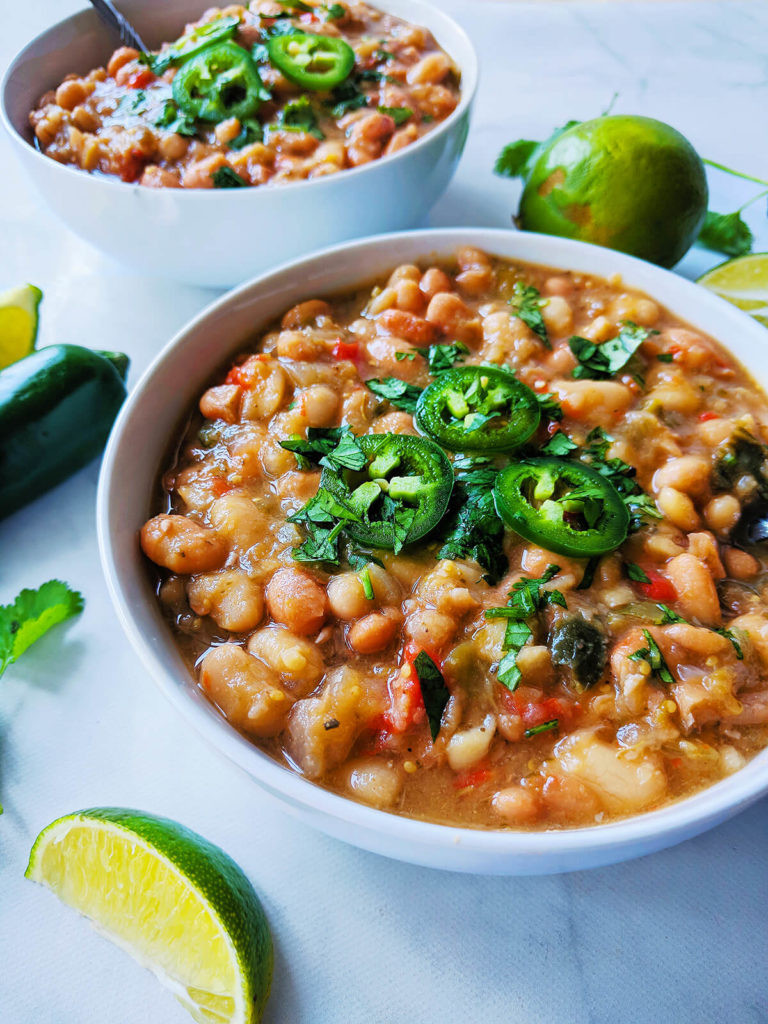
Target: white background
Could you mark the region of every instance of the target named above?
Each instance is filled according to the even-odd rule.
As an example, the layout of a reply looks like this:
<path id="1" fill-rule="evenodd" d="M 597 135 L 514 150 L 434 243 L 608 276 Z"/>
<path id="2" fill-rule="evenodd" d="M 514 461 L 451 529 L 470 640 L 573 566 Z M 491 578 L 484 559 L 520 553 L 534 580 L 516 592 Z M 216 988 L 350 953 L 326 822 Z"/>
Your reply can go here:
<path id="1" fill-rule="evenodd" d="M 54 817 L 86 805 L 129 805 L 177 818 L 222 846 L 242 865 L 263 897 L 276 942 L 276 977 L 266 1019 L 271 1024 L 502 1024 L 646 1024 L 758 1024 L 768 1021 L 766 898 L 768 894 L 768 806 L 763 802 L 715 831 L 667 852 L 624 865 L 562 877 L 523 879 L 473 878 L 406 866 L 346 847 L 297 823 L 199 739 L 161 698 L 123 638 L 109 604 L 97 558 L 94 521 L 96 464 L 0 526 L 0 602 L 55 575 L 84 591 L 87 609 L 79 622 L 46 638 L 0 681 L 0 965 L 0 1020 L 5 1024 L 171 1024 L 189 1019 L 155 981 L 48 894 L 22 879 L 35 834 Z M 540 138 L 567 119 L 595 116 L 619 93 L 615 110 L 661 117 L 683 131 L 703 154 L 761 176 L 768 176 L 768 6 L 764 2 L 516 3 L 452 0 L 444 3 L 471 34 L 481 57 L 482 79 L 472 132 L 456 178 L 431 215 L 432 224 L 508 225 L 519 186 L 492 176 L 493 157 L 504 142 L 522 136 Z M 130 353 L 133 381 L 162 344 L 215 293 L 138 276 L 109 261 L 53 221 L 18 173 L 5 138 L 0 143 L 0 289 L 29 279 L 45 290 L 40 343 L 73 342 Z M 76 0 L 2 1 L 0 67 L 34 34 L 78 7 Z M 758 190 L 715 173 L 710 176 L 713 208 L 730 211 Z M 768 249 L 764 200 L 748 213 L 761 249 Z M 718 259 L 698 251 L 679 268 L 693 277 Z"/>

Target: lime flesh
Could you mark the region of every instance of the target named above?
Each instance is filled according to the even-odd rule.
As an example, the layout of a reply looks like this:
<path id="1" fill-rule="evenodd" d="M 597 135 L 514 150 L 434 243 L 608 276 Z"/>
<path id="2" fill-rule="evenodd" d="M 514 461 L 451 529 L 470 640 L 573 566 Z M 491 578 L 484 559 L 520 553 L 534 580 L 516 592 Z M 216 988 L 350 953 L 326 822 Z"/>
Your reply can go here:
<path id="1" fill-rule="evenodd" d="M 768 253 L 754 253 L 728 261 L 714 268 L 698 279 L 699 283 L 742 310 L 768 328 Z"/>
<path id="2" fill-rule="evenodd" d="M 165 984 L 199 1024 L 252 1024 L 260 1019 L 270 988 L 273 958 L 270 934 L 261 904 L 245 874 L 224 852 L 190 830 L 170 820 L 130 810 L 115 808 L 93 808 L 61 817 L 41 832 L 32 849 L 25 877 L 48 887 L 64 902 L 89 918 L 100 931 L 152 972 Z"/>
<path id="3" fill-rule="evenodd" d="M 0 370 L 33 352 L 38 332 L 38 309 L 42 296 L 42 291 L 35 286 L 28 284 L 0 293 Z"/>
<path id="4" fill-rule="evenodd" d="M 651 118 L 616 114 L 573 125 L 546 145 L 534 164 L 522 194 L 518 218 L 522 229 L 569 237 L 615 249 L 669 268 L 679 261 L 696 239 L 706 214 L 708 195 L 706 176 L 701 159 L 685 137 L 670 126 Z"/>

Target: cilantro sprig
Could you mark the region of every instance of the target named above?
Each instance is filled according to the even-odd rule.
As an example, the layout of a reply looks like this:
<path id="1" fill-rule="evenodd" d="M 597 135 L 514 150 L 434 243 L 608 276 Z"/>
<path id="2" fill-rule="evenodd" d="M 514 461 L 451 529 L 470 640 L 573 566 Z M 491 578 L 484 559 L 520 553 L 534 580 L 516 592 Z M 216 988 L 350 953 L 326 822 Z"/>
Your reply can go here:
<path id="1" fill-rule="evenodd" d="M 440 731 L 442 716 L 449 699 L 450 695 L 443 676 L 438 667 L 429 655 L 422 650 L 415 658 L 413 664 L 420 686 L 429 725 L 431 737 L 434 742 Z"/>
<path id="2" fill-rule="evenodd" d="M 82 595 L 58 580 L 51 580 L 35 590 L 23 589 L 11 604 L 0 606 L 0 675 L 30 647 L 54 626 L 81 613 L 84 606 Z"/>
<path id="3" fill-rule="evenodd" d="M 546 326 L 541 310 L 548 300 L 542 297 L 538 289 L 521 281 L 516 281 L 513 288 L 513 295 L 508 301 L 514 314 L 539 337 L 546 348 L 551 349 L 551 345 Z"/>
<path id="4" fill-rule="evenodd" d="M 630 660 L 638 661 L 643 660 L 650 666 L 652 675 L 656 675 L 661 681 L 668 685 L 674 684 L 675 680 L 669 669 L 658 645 L 648 630 L 644 628 L 643 633 L 647 646 L 639 649 L 629 655 Z"/>
<path id="5" fill-rule="evenodd" d="M 572 336 L 569 341 L 569 346 L 579 364 L 572 370 L 572 377 L 576 379 L 609 379 L 625 368 L 643 343 L 653 334 L 658 332 L 639 326 L 630 321 L 624 321 L 617 336 L 600 344 L 596 344 L 580 336 Z"/>
<path id="6" fill-rule="evenodd" d="M 411 414 L 415 413 L 416 404 L 422 392 L 421 388 L 394 377 L 374 378 L 365 381 L 366 385 L 371 392 L 388 401 L 395 407 Z"/>
<path id="7" fill-rule="evenodd" d="M 503 523 L 497 513 L 493 495 L 493 488 L 497 472 L 490 459 L 482 457 L 457 456 L 454 460 L 455 484 L 444 528 L 442 545 L 437 558 L 474 561 L 484 569 L 486 581 L 494 585 L 503 577 L 509 565 L 503 546 L 505 532 Z"/>

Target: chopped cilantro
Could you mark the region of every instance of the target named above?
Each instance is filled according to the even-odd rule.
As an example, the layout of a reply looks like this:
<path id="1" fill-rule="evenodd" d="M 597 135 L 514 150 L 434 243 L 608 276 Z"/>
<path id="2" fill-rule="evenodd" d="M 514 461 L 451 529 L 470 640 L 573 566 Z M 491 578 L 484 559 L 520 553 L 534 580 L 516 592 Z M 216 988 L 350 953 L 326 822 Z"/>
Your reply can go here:
<path id="1" fill-rule="evenodd" d="M 229 166 L 225 165 L 212 172 L 211 178 L 215 188 L 234 188 L 245 187 L 249 184 Z"/>
<path id="2" fill-rule="evenodd" d="M 558 430 L 540 449 L 540 453 L 552 456 L 561 457 L 579 448 L 562 430 Z"/>
<path id="3" fill-rule="evenodd" d="M 348 426 L 332 428 L 307 428 L 307 438 L 293 437 L 280 442 L 282 447 L 294 453 L 298 457 L 335 470 L 342 467 L 356 470 L 363 469 L 366 460 L 357 440 Z"/>
<path id="4" fill-rule="evenodd" d="M 53 626 L 77 615 L 82 611 L 84 604 L 81 594 L 72 590 L 63 582 L 51 579 L 36 590 L 23 589 L 11 604 L 0 606 L 0 675 Z"/>
<path id="5" fill-rule="evenodd" d="M 559 421 L 563 419 L 564 415 L 561 405 L 555 397 L 548 393 L 537 393 L 536 397 L 543 415 L 553 421 Z"/>
<path id="6" fill-rule="evenodd" d="M 369 570 L 367 566 L 359 572 L 359 578 L 362 584 L 365 598 L 369 601 L 374 600 L 375 596 Z"/>
<path id="7" fill-rule="evenodd" d="M 572 376 L 576 379 L 608 379 L 626 367 L 637 350 L 652 333 L 658 333 L 639 326 L 629 321 L 625 321 L 616 337 L 598 345 L 580 336 L 573 336 L 569 341 L 569 347 L 580 363 L 572 370 Z"/>
<path id="8" fill-rule="evenodd" d="M 674 354 L 667 352 L 657 354 L 657 361 L 664 363 L 672 363 L 674 359 Z"/>
<path id="9" fill-rule="evenodd" d="M 499 664 L 497 674 L 498 681 L 513 693 L 522 679 L 522 674 L 517 664 L 517 657 L 520 651 L 532 636 L 532 630 L 525 622 L 510 620 L 508 622 L 502 646 L 506 653 Z"/>
<path id="10" fill-rule="evenodd" d="M 559 719 L 553 719 L 525 730 L 524 734 L 525 738 L 529 738 L 545 732 L 558 729 L 559 725 Z"/>
<path id="11" fill-rule="evenodd" d="M 628 656 L 632 660 L 645 660 L 653 672 L 662 682 L 669 685 L 674 684 L 675 681 L 656 642 L 648 630 L 644 629 L 643 634 L 648 647 L 640 648 Z"/>
<path id="12" fill-rule="evenodd" d="M 551 344 L 549 340 L 546 326 L 541 311 L 542 306 L 546 304 L 547 299 L 541 297 L 540 292 L 534 286 L 524 284 L 521 280 L 514 283 L 513 297 L 508 300 L 514 314 L 528 326 L 540 339 L 547 349 L 551 349 Z"/>
<path id="13" fill-rule="evenodd" d="M 279 111 L 277 123 L 279 128 L 290 131 L 307 133 L 322 141 L 325 136 L 318 126 L 316 113 L 308 96 L 305 94 L 289 102 Z"/>
<path id="14" fill-rule="evenodd" d="M 383 114 L 392 117 L 397 127 L 401 126 L 413 116 L 413 110 L 407 107 L 395 107 L 379 106 L 378 111 Z"/>
<path id="15" fill-rule="evenodd" d="M 488 459 L 457 456 L 454 460 L 455 484 L 447 514 L 443 521 L 442 545 L 437 558 L 473 560 L 484 569 L 486 581 L 495 586 L 509 568 L 503 545 L 505 530 L 496 510 L 493 494 L 493 487 L 497 472 Z"/>
<path id="16" fill-rule="evenodd" d="M 170 132 L 184 136 L 195 136 L 197 128 L 194 119 L 188 115 L 181 112 L 173 99 L 166 99 L 161 111 L 153 123 L 158 127 L 163 128 Z"/>
<path id="17" fill-rule="evenodd" d="M 339 521 L 331 529 L 312 523 L 306 524 L 307 536 L 304 542 L 298 547 L 293 549 L 292 556 L 297 562 L 321 562 L 334 565 L 339 564 L 338 538 L 344 527 L 344 521 Z"/>
<path id="18" fill-rule="evenodd" d="M 594 556 L 587 561 L 582 579 L 575 589 L 578 590 L 585 590 L 590 588 L 594 581 L 595 574 L 600 562 L 600 556 Z"/>
<path id="19" fill-rule="evenodd" d="M 232 139 L 228 143 L 229 148 L 237 150 L 241 149 L 256 142 L 262 142 L 264 139 L 264 127 L 257 119 L 246 119 L 241 122 L 241 127 L 239 133 Z"/>
<path id="20" fill-rule="evenodd" d="M 430 373 L 435 374 L 451 369 L 453 365 L 464 360 L 464 356 L 469 352 L 468 347 L 460 342 L 450 344 L 434 344 L 429 346 L 427 354 L 428 365 Z"/>
<path id="21" fill-rule="evenodd" d="M 635 479 L 636 469 L 619 458 L 608 458 L 607 453 L 614 439 L 600 427 L 596 427 L 588 434 L 585 447 L 578 449 L 575 455 L 611 482 L 621 496 L 630 514 L 630 532 L 636 532 L 642 525 L 642 517 L 661 518 L 661 514 L 652 499 L 644 493 Z"/>
<path id="22" fill-rule="evenodd" d="M 558 590 L 542 590 L 543 586 L 554 578 L 561 569 L 558 565 L 550 564 L 540 578 L 533 578 L 523 577 L 514 583 L 510 596 L 509 606 L 517 611 L 526 618 L 543 609 L 547 604 L 567 607 L 562 593 Z"/>
<path id="23" fill-rule="evenodd" d="M 665 604 L 661 603 L 657 603 L 656 607 L 661 611 L 662 616 L 658 623 L 661 625 L 683 623 L 687 621 L 675 612 Z"/>
<path id="24" fill-rule="evenodd" d="M 406 360 L 413 361 L 420 353 L 416 350 L 411 350 L 410 352 L 400 351 L 395 352 L 395 358 L 398 362 Z"/>
<path id="25" fill-rule="evenodd" d="M 368 98 L 359 88 L 355 81 L 353 75 L 331 91 L 330 98 L 326 103 L 332 117 L 339 119 L 347 113 L 368 105 Z"/>
<path id="26" fill-rule="evenodd" d="M 442 716 L 449 699 L 450 695 L 443 676 L 439 669 L 432 659 L 422 650 L 415 658 L 413 664 L 419 683 L 429 724 L 432 741 L 436 740 L 440 730 Z"/>
<path id="27" fill-rule="evenodd" d="M 717 628 L 714 631 L 731 642 L 736 654 L 737 660 L 743 660 L 743 651 L 739 640 L 737 636 L 733 631 L 726 628 Z"/>
<path id="28" fill-rule="evenodd" d="M 625 562 L 624 564 L 627 575 L 629 579 L 635 582 L 647 583 L 651 583 L 651 579 L 640 566 L 632 562 Z"/>
<path id="29" fill-rule="evenodd" d="M 327 21 L 340 19 L 346 16 L 346 10 L 344 6 L 338 3 L 332 3 L 329 5 L 323 5 L 322 9 L 325 11 L 325 19 Z"/>
<path id="30" fill-rule="evenodd" d="M 421 389 L 398 378 L 391 377 L 380 379 L 374 378 L 365 382 L 370 391 L 389 402 L 395 407 L 412 414 L 415 412 L 417 402 L 422 392 Z"/>

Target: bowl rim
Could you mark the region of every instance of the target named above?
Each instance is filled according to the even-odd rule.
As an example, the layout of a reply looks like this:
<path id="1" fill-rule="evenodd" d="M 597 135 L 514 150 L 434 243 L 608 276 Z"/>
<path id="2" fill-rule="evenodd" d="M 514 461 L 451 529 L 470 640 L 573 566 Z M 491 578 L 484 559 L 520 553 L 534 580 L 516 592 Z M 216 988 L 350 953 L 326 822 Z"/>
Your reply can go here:
<path id="1" fill-rule="evenodd" d="M 416 848 L 446 851 L 445 867 L 451 867 L 449 851 L 458 849 L 496 862 L 529 858 L 556 861 L 578 853 L 608 853 L 647 844 L 642 853 L 687 838 L 739 812 L 768 791 L 768 772 L 760 762 L 768 755 L 768 747 L 738 771 L 706 788 L 668 804 L 618 821 L 578 828 L 524 832 L 507 829 L 470 828 L 413 818 L 372 807 L 331 791 L 275 761 L 237 731 L 210 705 L 193 700 L 193 686 L 180 686 L 173 672 L 167 671 L 134 620 L 116 564 L 112 533 L 115 514 L 111 500 L 127 430 L 153 377 L 165 363 L 175 361 L 189 335 L 254 293 L 268 292 L 270 282 L 289 271 L 306 281 L 311 266 L 343 254 L 349 259 L 357 252 L 418 239 L 424 257 L 437 250 L 473 244 L 493 253 L 496 244 L 502 243 L 502 258 L 568 270 L 568 254 L 584 255 L 599 264 L 609 258 L 613 269 L 638 290 L 650 291 L 653 281 L 666 282 L 702 307 L 704 316 L 711 314 L 731 322 L 735 333 L 753 340 L 757 349 L 768 341 L 765 329 L 741 311 L 692 281 L 633 257 L 593 245 L 562 238 L 507 229 L 454 227 L 385 233 L 330 246 L 256 276 L 211 302 L 174 335 L 153 359 L 129 395 L 112 430 L 102 464 L 97 497 L 97 532 L 102 566 L 115 611 L 131 643 L 162 692 L 211 746 L 215 747 L 270 792 L 305 811 L 314 812 Z M 503 250 L 512 238 L 521 251 L 515 256 Z M 163 643 L 175 650 L 173 635 L 169 629 Z M 162 438 L 156 454 L 167 448 L 167 438 Z M 607 277 L 605 268 L 585 272 Z M 675 310 L 668 299 L 663 304 Z"/>
<path id="2" fill-rule="evenodd" d="M 84 8 L 55 23 L 36 35 L 17 51 L 0 80 L 0 121 L 11 138 L 48 165 L 54 165 L 68 174 L 88 179 L 97 187 L 113 187 L 161 196 L 171 192 L 182 202 L 195 202 L 202 194 L 209 202 L 213 196 L 219 199 L 224 195 L 242 202 L 256 194 L 272 194 L 278 187 L 281 193 L 309 187 L 329 189 L 342 175 L 344 181 L 379 168 L 382 163 L 391 166 L 393 162 L 400 161 L 451 130 L 470 110 L 476 94 L 479 80 L 479 62 L 476 49 L 464 28 L 449 14 L 426 0 L 407 0 L 408 8 L 418 17 L 425 12 L 429 18 L 442 22 L 453 31 L 466 49 L 465 61 L 461 65 L 451 52 L 445 51 L 458 67 L 461 75 L 459 103 L 447 117 L 411 144 L 393 154 L 353 168 L 346 168 L 337 174 L 267 186 L 250 186 L 244 189 L 168 188 L 152 189 L 108 175 L 95 175 L 71 164 L 60 163 L 41 152 L 20 132 L 12 121 L 7 106 L 7 100 L 14 77 L 26 54 L 35 47 L 47 36 L 53 36 L 70 24 L 96 18 L 96 12 L 91 8 Z M 372 0 L 371 6 L 390 14 L 391 0 Z M 395 6 L 399 6 L 402 0 L 396 0 Z M 435 29 L 425 25 L 433 34 Z"/>

